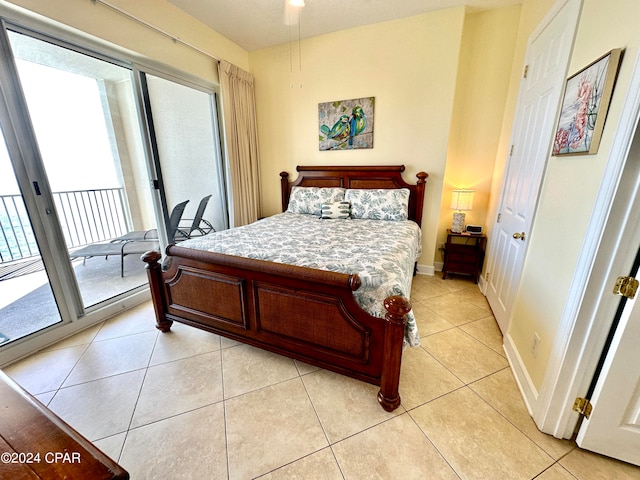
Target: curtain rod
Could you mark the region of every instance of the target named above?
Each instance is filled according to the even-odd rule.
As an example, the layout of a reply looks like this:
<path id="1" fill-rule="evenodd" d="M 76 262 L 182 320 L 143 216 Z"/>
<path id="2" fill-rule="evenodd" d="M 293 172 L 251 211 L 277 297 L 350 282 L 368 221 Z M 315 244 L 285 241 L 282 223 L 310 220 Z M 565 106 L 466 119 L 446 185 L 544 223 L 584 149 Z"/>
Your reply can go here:
<path id="1" fill-rule="evenodd" d="M 111 4 L 104 0 L 90 0 L 95 4 L 100 4 L 126 17 L 131 20 L 144 26 L 170 39 L 175 43 L 179 43 L 208 57 L 218 62 L 221 60 L 217 58 L 209 53 L 190 43 L 185 41 L 150 23 L 116 6 Z"/>

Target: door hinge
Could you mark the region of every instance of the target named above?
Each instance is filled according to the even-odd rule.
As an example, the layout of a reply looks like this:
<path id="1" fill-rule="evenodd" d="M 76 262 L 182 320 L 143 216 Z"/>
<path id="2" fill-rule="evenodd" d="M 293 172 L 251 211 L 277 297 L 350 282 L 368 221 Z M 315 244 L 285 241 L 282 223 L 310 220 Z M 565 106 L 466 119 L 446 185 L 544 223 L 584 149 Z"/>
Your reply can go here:
<path id="1" fill-rule="evenodd" d="M 512 144 L 510 148 L 509 156 L 512 156 L 513 154 L 514 149 L 514 145 Z"/>
<path id="2" fill-rule="evenodd" d="M 485 277 L 486 282 L 489 282 L 490 278 L 490 274 L 491 276 L 490 272 L 486 272 Z"/>
<path id="3" fill-rule="evenodd" d="M 614 294 L 622 296 L 631 299 L 635 297 L 640 282 L 636 278 L 628 276 L 621 276 L 617 278 L 613 291 Z"/>
<path id="4" fill-rule="evenodd" d="M 499 213 L 498 212 L 497 217 L 496 223 L 500 223 L 501 219 L 501 213 Z"/>
<path id="5" fill-rule="evenodd" d="M 527 78 L 528 75 L 529 65 L 526 65 L 524 69 L 523 78 Z"/>
<path id="6" fill-rule="evenodd" d="M 578 397 L 575 400 L 573 407 L 573 410 L 584 416 L 588 419 L 590 417 L 592 410 L 592 405 L 589 400 L 589 399 Z"/>

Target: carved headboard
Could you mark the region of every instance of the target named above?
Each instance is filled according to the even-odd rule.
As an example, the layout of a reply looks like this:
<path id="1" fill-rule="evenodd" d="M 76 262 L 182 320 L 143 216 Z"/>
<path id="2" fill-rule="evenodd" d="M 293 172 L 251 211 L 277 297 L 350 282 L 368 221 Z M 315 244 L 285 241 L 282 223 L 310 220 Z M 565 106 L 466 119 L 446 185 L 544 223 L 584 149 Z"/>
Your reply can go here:
<path id="1" fill-rule="evenodd" d="M 338 187 L 358 189 L 389 189 L 408 188 L 410 192 L 408 211 L 409 218 L 421 226 L 426 180 L 429 174 L 422 172 L 416 174 L 417 180 L 416 184 L 408 184 L 402 177 L 402 173 L 405 169 L 405 165 L 397 165 L 393 166 L 297 166 L 298 177 L 290 183 L 288 172 L 280 172 L 281 182 L 282 210 L 286 211 L 291 190 L 294 186 L 315 187 Z"/>

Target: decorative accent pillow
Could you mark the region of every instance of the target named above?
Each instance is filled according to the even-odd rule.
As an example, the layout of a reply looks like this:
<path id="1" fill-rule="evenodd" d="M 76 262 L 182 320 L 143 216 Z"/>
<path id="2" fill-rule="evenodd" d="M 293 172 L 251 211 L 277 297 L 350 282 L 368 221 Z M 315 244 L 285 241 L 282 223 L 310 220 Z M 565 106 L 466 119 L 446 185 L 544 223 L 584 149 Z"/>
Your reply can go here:
<path id="1" fill-rule="evenodd" d="M 288 213 L 311 214 L 317 216 L 321 216 L 321 205 L 328 204 L 344 200 L 345 192 L 345 188 L 335 187 L 293 187 L 291 193 L 287 210 Z"/>
<path id="2" fill-rule="evenodd" d="M 349 201 L 351 205 L 351 217 L 361 219 L 370 219 L 400 221 L 408 219 L 408 204 L 410 192 L 409 189 L 404 188 L 402 189 L 348 189 L 345 194 L 345 200 Z"/>
<path id="3" fill-rule="evenodd" d="M 323 204 L 321 207 L 321 219 L 346 219 L 350 218 L 350 203 L 346 201 L 341 201 L 328 204 Z"/>

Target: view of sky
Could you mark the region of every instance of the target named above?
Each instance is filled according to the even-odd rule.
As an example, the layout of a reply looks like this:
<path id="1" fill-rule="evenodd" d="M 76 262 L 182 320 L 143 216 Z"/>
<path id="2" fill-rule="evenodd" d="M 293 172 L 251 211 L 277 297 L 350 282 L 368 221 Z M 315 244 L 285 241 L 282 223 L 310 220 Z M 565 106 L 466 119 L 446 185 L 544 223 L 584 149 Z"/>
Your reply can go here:
<path id="1" fill-rule="evenodd" d="M 30 114 L 51 187 L 54 192 L 118 187 L 119 182 L 112 155 L 98 84 L 95 79 L 33 63 L 18 60 L 20 79 L 26 96 Z M 0 144 L 0 195 L 15 194 L 19 193 L 4 141 Z"/>

